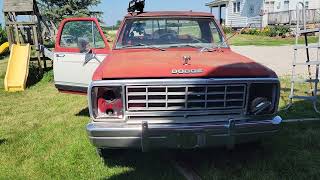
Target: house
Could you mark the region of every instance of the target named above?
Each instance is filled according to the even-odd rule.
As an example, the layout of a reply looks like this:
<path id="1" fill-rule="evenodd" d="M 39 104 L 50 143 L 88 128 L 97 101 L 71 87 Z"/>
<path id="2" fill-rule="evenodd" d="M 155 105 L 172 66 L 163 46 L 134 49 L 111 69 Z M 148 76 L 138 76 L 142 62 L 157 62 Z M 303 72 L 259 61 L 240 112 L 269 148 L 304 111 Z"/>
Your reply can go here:
<path id="1" fill-rule="evenodd" d="M 291 24 L 293 21 L 292 17 L 296 14 L 292 11 L 296 10 L 297 3 L 302 0 L 216 0 L 205 4 L 211 9 L 211 13 L 218 19 L 220 23 L 226 26 L 237 28 L 248 27 L 264 27 L 269 24 L 279 23 L 280 24 Z M 306 0 L 304 1 L 306 8 L 313 11 L 309 13 L 310 18 L 314 20 L 317 19 L 318 21 L 317 13 L 316 9 L 320 9 L 320 0 Z"/>

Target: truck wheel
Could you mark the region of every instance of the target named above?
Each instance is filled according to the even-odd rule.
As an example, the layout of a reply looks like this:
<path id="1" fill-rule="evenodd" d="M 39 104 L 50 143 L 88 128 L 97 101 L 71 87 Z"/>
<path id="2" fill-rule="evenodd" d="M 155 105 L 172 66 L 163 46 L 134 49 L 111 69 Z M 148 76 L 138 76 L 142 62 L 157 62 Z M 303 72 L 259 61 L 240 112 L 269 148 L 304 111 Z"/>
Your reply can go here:
<path id="1" fill-rule="evenodd" d="M 120 156 L 127 150 L 121 149 L 111 149 L 101 148 L 97 148 L 96 151 L 99 156 L 104 159 L 109 157 Z"/>
<path id="2" fill-rule="evenodd" d="M 102 159 L 103 155 L 103 149 L 101 148 L 97 148 L 96 151 L 100 158 L 101 157 Z"/>
<path id="3" fill-rule="evenodd" d="M 101 162 L 105 165 L 106 165 L 106 149 L 101 148 L 97 148 L 96 151 L 100 158 Z"/>

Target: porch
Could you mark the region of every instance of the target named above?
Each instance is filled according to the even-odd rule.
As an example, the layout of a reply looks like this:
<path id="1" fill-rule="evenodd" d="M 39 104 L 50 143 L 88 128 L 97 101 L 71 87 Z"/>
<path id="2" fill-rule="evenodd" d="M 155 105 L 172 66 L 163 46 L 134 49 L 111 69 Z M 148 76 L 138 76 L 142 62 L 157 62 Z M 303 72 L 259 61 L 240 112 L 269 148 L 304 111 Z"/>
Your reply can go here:
<path id="1" fill-rule="evenodd" d="M 227 6 L 229 2 L 229 0 L 215 0 L 215 1 L 205 4 L 210 8 L 210 12 L 214 15 L 221 25 L 226 25 L 227 19 Z"/>

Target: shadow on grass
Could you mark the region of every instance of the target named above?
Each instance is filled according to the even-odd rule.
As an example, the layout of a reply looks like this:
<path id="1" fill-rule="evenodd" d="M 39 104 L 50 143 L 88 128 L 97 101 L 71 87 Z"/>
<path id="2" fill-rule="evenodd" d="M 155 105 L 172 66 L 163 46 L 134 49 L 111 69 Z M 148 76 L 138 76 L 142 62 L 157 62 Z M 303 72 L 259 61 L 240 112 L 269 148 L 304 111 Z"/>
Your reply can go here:
<path id="1" fill-rule="evenodd" d="M 6 52 L 0 55 L 0 61 L 6 59 L 9 55 L 10 54 L 9 51 Z"/>
<path id="2" fill-rule="evenodd" d="M 43 78 L 45 73 L 46 73 L 52 70 L 52 66 L 51 68 L 44 69 L 40 69 L 37 63 L 34 62 L 37 61 L 38 60 L 32 59 L 33 62 L 31 64 L 30 62 L 29 70 L 29 74 L 27 80 L 27 86 L 28 88 L 33 86 L 40 82 Z"/>
<path id="3" fill-rule="evenodd" d="M 7 141 L 7 139 L 0 139 L 0 145 L 5 144 Z"/>
<path id="4" fill-rule="evenodd" d="M 125 150 L 104 150 L 103 156 L 105 165 L 108 167 L 130 167 L 135 170 L 125 174 L 121 174 L 108 179 L 114 180 L 123 179 L 127 179 L 131 177 L 143 177 L 143 179 L 162 179 L 163 175 L 169 172 L 168 174 L 172 174 L 178 173 L 173 164 L 176 161 L 183 162 L 194 169 L 199 175 L 202 173 L 198 172 L 203 167 L 209 167 L 214 165 L 214 167 L 222 170 L 240 165 L 251 161 L 255 162 L 263 156 L 267 157 L 272 156 L 272 152 L 263 150 L 265 149 L 258 143 L 252 143 L 246 144 L 239 145 L 232 151 L 225 148 L 214 148 L 199 150 L 162 150 L 143 153 L 141 151 Z M 182 176 L 178 174 L 175 176 Z"/>
<path id="5" fill-rule="evenodd" d="M 184 179 L 176 170 L 170 162 L 169 160 L 172 152 L 163 150 L 159 151 L 155 151 L 144 153 L 140 151 L 136 150 L 117 150 L 104 150 L 103 155 L 104 163 L 106 167 L 126 167 L 130 169 L 127 173 L 117 175 L 110 177 L 105 177 L 102 179 L 114 180 L 125 179 L 123 180 L 130 179 L 155 179 L 159 180 L 164 179 Z"/>
<path id="6" fill-rule="evenodd" d="M 81 110 L 81 111 L 76 114 L 76 116 L 85 117 L 90 117 L 89 111 L 88 107 L 85 108 Z"/>
<path id="7" fill-rule="evenodd" d="M 198 151 L 190 151 L 180 152 L 176 153 L 176 159 L 186 162 L 199 171 L 204 167 L 214 167 L 220 170 L 223 170 L 231 168 L 237 168 L 237 167 L 247 163 L 255 162 L 259 160 L 263 157 L 267 157 L 272 156 L 272 151 L 267 151 L 260 143 L 256 142 L 257 143 L 251 143 L 236 145 L 235 149 L 231 150 L 225 149 L 227 148 L 206 149 Z M 203 173 L 198 172 L 199 174 Z"/>

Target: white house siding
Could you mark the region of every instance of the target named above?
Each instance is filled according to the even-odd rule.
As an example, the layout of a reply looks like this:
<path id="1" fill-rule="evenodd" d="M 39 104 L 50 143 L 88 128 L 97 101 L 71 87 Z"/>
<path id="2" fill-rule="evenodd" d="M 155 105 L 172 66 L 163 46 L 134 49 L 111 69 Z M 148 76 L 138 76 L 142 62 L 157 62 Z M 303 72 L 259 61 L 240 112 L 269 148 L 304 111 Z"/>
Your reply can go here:
<path id="1" fill-rule="evenodd" d="M 230 1 L 228 5 L 227 12 L 227 21 L 226 25 L 228 26 L 237 27 L 258 26 L 259 27 L 261 23 L 261 19 L 260 12 L 263 7 L 263 1 L 261 0 L 240 0 L 241 4 L 239 13 L 234 13 L 233 10 L 233 3 L 237 1 Z M 250 9 L 253 8 L 253 11 Z"/>
<path id="2" fill-rule="evenodd" d="M 245 11 L 248 18 L 248 20 L 247 24 L 254 27 L 260 27 L 261 25 L 261 17 L 260 15 L 263 8 L 263 1 L 261 0 L 246 0 L 244 6 L 245 7 L 244 10 Z M 251 9 L 252 8 L 254 9 Z"/>
<path id="3" fill-rule="evenodd" d="M 240 8 L 240 12 L 238 13 L 234 13 L 233 10 L 233 3 L 237 1 L 230 1 L 228 6 L 227 9 L 228 12 L 227 13 L 228 16 L 226 24 L 227 26 L 236 27 L 246 27 L 247 25 L 247 17 L 245 16 L 246 12 L 245 10 L 244 12 L 244 5 L 246 0 L 240 0 L 241 4 Z"/>

